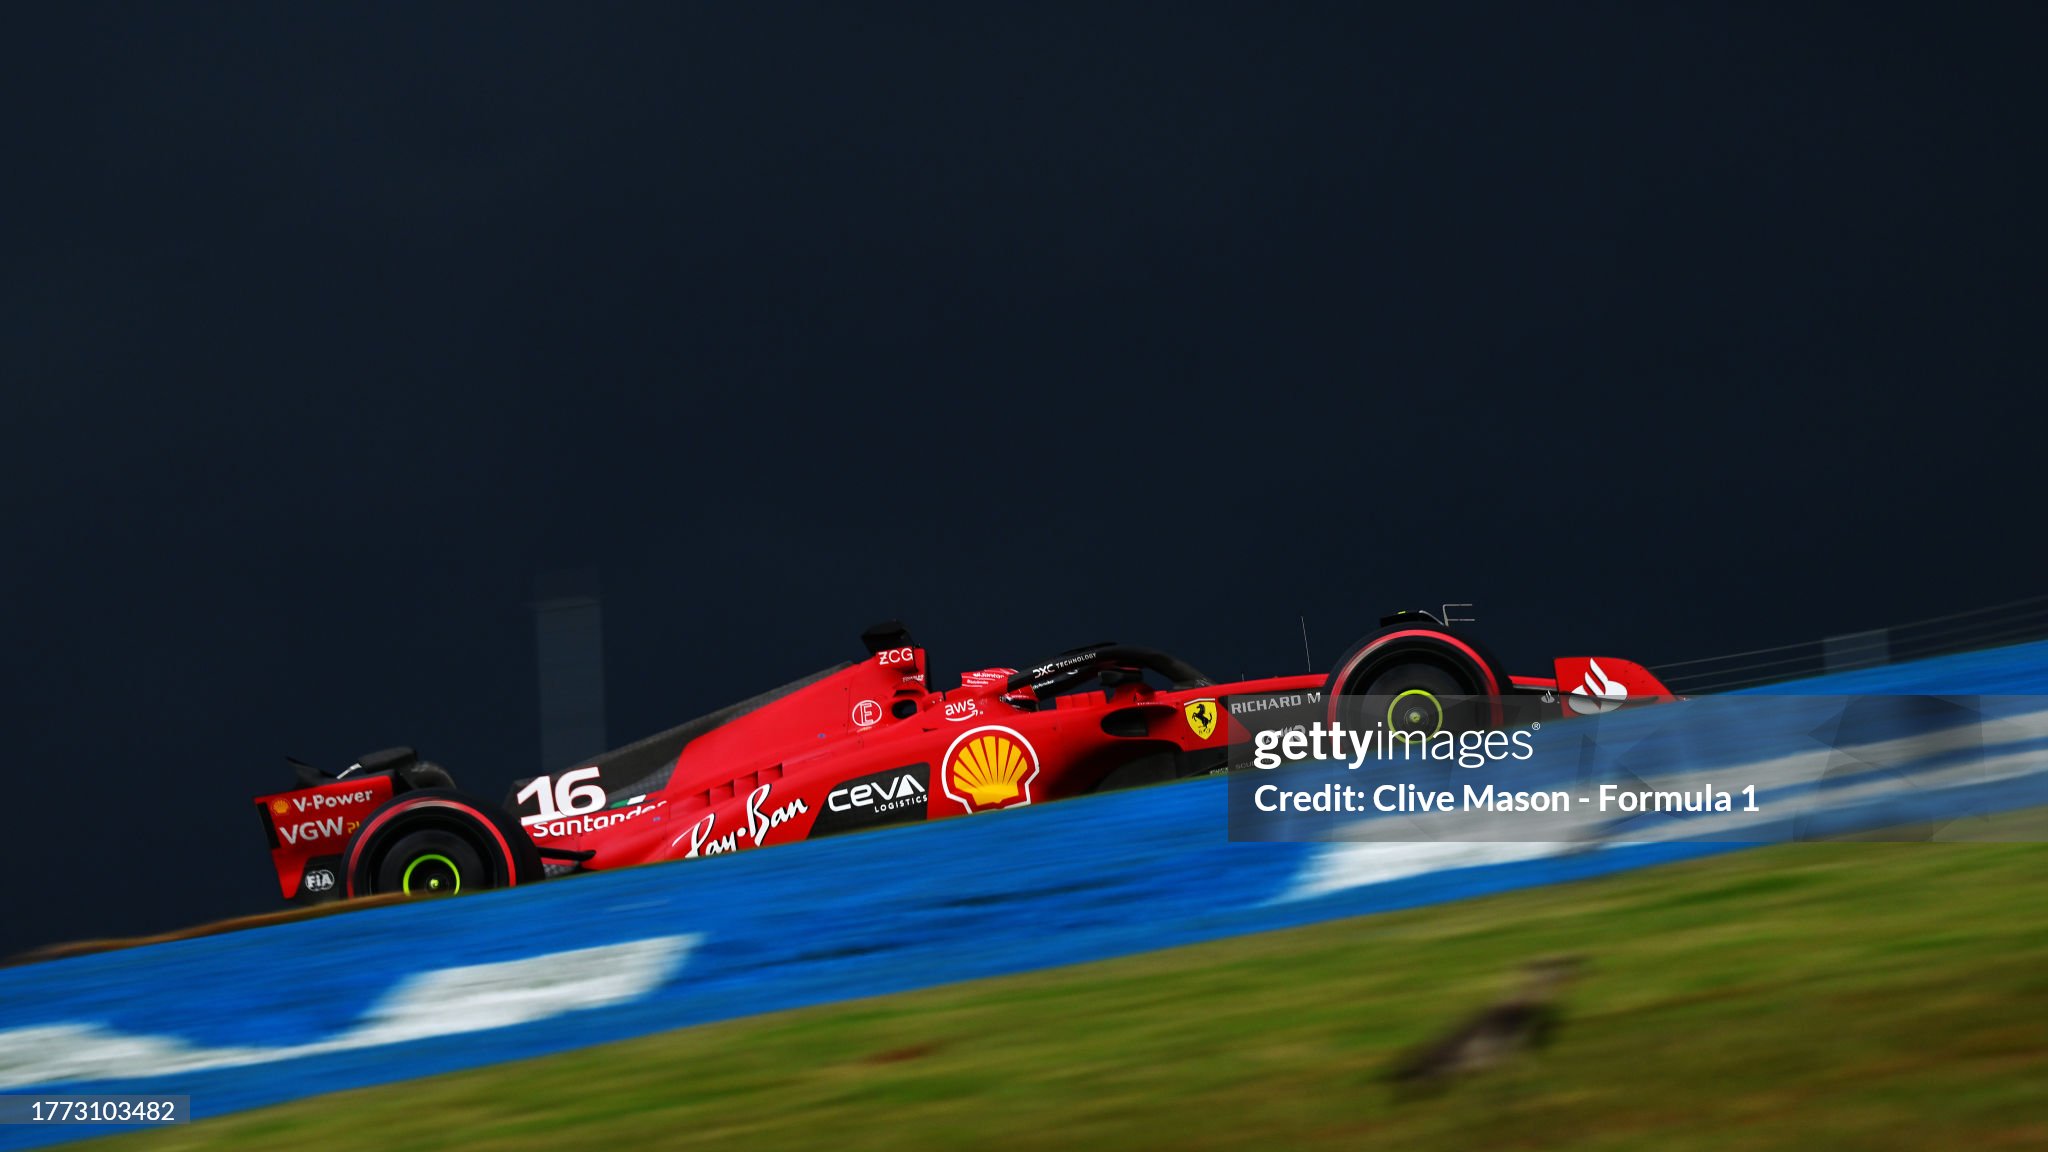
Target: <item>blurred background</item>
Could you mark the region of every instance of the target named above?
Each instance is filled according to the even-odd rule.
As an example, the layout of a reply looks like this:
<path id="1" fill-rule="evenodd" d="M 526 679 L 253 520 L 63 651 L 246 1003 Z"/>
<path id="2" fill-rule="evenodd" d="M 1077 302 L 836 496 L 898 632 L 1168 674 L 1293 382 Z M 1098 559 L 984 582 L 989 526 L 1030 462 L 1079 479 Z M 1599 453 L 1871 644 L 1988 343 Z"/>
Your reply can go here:
<path id="1" fill-rule="evenodd" d="M 285 754 L 335 766 L 372 747 L 412 743 L 483 795 L 545 767 L 535 611 L 558 573 L 601 602 L 604 731 L 616 744 L 856 654 L 862 626 L 900 615 L 950 675 L 1110 637 L 1163 647 L 1216 675 L 1289 671 L 1330 657 L 1388 610 L 1468 600 L 1483 635 L 1519 672 L 1566 653 L 1611 652 L 1652 664 L 1853 632 L 2038 593 L 2036 434 L 2043 249 L 2038 7 L 1718 9 L 1678 6 L 1101 6 L 992 12 L 937 5 L 56 8 L 5 15 L 8 185 L 0 351 L 0 689 L 10 802 L 0 947 L 172 927 L 277 903 L 251 796 L 286 784 Z"/>

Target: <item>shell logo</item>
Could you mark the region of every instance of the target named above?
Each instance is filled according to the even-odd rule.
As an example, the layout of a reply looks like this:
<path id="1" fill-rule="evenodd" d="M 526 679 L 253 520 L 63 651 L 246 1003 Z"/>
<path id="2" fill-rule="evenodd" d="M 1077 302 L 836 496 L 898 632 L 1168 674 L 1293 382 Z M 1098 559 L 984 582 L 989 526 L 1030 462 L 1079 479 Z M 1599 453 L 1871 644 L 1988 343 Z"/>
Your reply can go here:
<path id="1" fill-rule="evenodd" d="M 273 801 L 270 806 L 273 813 L 282 815 L 288 812 L 290 807 L 288 802 L 282 799 L 278 799 Z"/>
<path id="2" fill-rule="evenodd" d="M 952 743 L 945 756 L 946 769 L 940 779 L 946 795 L 970 813 L 1031 804 L 1030 786 L 1040 770 L 1036 753 L 1027 740 L 1014 730 L 1000 726 L 982 726 L 966 732 Z"/>

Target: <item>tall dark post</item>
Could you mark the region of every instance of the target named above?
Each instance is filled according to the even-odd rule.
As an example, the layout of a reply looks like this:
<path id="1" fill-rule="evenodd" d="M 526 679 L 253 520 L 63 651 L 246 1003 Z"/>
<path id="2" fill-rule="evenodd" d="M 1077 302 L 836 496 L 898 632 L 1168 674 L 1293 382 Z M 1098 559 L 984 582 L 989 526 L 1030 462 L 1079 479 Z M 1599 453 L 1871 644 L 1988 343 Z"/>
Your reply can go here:
<path id="1" fill-rule="evenodd" d="M 535 581 L 534 609 L 541 729 L 541 773 L 553 773 L 607 749 L 601 603 L 594 569 L 542 573 Z"/>

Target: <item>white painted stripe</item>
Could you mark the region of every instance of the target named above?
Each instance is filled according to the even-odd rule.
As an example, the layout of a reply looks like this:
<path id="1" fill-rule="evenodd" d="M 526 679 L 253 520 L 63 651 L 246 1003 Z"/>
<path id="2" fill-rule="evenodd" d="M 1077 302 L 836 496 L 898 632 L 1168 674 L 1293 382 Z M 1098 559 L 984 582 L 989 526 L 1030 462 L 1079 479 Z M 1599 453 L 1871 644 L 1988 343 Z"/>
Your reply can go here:
<path id="1" fill-rule="evenodd" d="M 387 994 L 353 1029 L 326 1040 L 296 1046 L 199 1048 L 173 1037 L 122 1033 L 93 1022 L 69 1022 L 0 1032 L 0 1091 L 44 1084 L 136 1079 L 276 1062 L 509 1027 L 574 1012 L 634 1002 L 651 994 L 673 976 L 702 938 L 685 934 L 554 953 L 513 961 L 442 969 L 410 977 Z"/>
<path id="2" fill-rule="evenodd" d="M 1372 842 L 1329 844 L 1318 849 L 1305 864 L 1288 890 L 1271 902 L 1284 903 L 1309 899 L 1344 890 L 1384 883 L 1445 870 L 1544 857 L 1584 847 L 1580 845 L 1543 842 Z"/>

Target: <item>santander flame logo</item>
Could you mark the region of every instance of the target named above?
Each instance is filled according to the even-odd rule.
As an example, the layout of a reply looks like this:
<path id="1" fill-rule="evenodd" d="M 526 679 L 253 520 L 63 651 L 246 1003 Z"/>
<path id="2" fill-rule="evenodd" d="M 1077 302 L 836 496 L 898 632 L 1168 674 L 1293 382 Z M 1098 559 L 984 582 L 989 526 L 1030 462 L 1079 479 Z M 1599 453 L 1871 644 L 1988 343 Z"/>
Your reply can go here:
<path id="1" fill-rule="evenodd" d="M 1628 697 L 1626 686 L 1608 676 L 1596 660 L 1590 660 L 1589 670 L 1580 686 L 1572 688 L 1565 701 L 1573 711 L 1581 715 L 1604 713 L 1619 707 Z"/>

